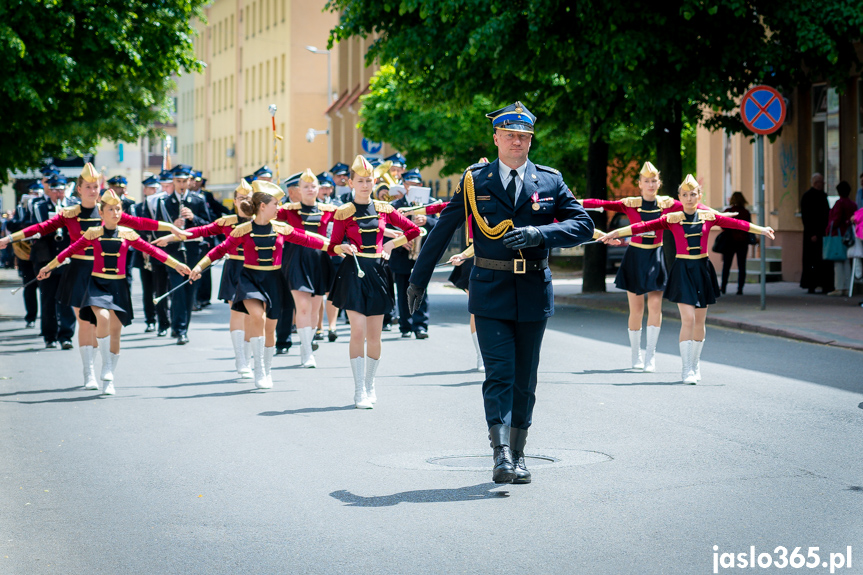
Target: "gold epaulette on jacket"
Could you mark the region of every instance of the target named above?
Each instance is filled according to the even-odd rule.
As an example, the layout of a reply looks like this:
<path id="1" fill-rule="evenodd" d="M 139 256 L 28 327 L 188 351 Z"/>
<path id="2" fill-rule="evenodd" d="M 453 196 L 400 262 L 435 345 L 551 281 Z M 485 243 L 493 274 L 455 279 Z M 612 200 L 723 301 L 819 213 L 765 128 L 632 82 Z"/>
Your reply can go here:
<path id="1" fill-rule="evenodd" d="M 677 212 L 673 212 L 665 215 L 666 221 L 669 223 L 674 224 L 679 223 L 684 220 L 685 216 L 685 212 L 681 211 Z"/>
<path id="2" fill-rule="evenodd" d="M 97 239 L 102 236 L 104 232 L 104 228 L 101 226 L 95 226 L 90 228 L 83 233 L 83 237 L 89 240 Z"/>
<path id="3" fill-rule="evenodd" d="M 291 203 L 287 203 L 282 206 L 284 209 L 293 210 L 299 210 L 302 203 L 298 202 L 289 202 Z"/>
<path id="4" fill-rule="evenodd" d="M 338 207 L 332 204 L 322 203 L 324 202 L 318 202 L 317 205 L 318 209 L 324 212 L 333 212 L 337 211 Z"/>
<path id="5" fill-rule="evenodd" d="M 334 218 L 337 220 L 345 220 L 351 217 L 355 214 L 356 210 L 355 206 L 351 201 L 339 207 L 336 211 Z"/>
<path id="6" fill-rule="evenodd" d="M 284 235 L 289 235 L 293 232 L 294 228 L 288 224 L 282 222 L 272 221 L 271 224 L 274 231 L 279 234 Z"/>
<path id="7" fill-rule="evenodd" d="M 716 213 L 710 210 L 697 210 L 698 217 L 703 221 L 714 221 L 716 218 Z"/>
<path id="8" fill-rule="evenodd" d="M 662 209 L 666 209 L 670 208 L 674 205 L 675 199 L 669 196 L 657 196 L 656 199 L 658 207 Z"/>
<path id="9" fill-rule="evenodd" d="M 252 230 L 252 222 L 250 221 L 239 225 L 235 227 L 231 234 L 232 237 L 241 237 L 251 232 Z"/>
<path id="10" fill-rule="evenodd" d="M 394 209 L 392 205 L 386 202 L 374 200 L 374 204 L 375 210 L 379 213 L 390 213 L 394 211 Z"/>
<path id="11" fill-rule="evenodd" d="M 80 214 L 81 210 L 81 204 L 76 205 L 68 208 L 63 208 L 62 213 L 63 217 L 72 219 L 76 217 Z"/>
<path id="12" fill-rule="evenodd" d="M 224 216 L 217 219 L 215 223 L 220 226 L 235 225 L 238 223 L 238 215 L 232 214 L 233 215 Z"/>
<path id="13" fill-rule="evenodd" d="M 641 207 L 643 199 L 640 195 L 636 197 L 627 197 L 620 200 L 623 205 L 630 208 L 637 208 Z"/>
<path id="14" fill-rule="evenodd" d="M 141 237 L 132 229 L 124 227 L 118 227 L 118 234 L 120 238 L 130 241 L 135 241 Z"/>

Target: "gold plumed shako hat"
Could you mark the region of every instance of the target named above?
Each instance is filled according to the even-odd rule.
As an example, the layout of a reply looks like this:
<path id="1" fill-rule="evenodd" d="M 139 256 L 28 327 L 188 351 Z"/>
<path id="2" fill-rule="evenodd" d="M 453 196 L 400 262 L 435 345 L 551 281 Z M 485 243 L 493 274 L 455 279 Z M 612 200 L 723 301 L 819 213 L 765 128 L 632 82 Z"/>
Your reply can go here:
<path id="1" fill-rule="evenodd" d="M 509 131 L 523 132 L 533 134 L 536 117 L 519 101 L 516 102 L 486 115 L 492 122 L 493 128 Z"/>
<path id="2" fill-rule="evenodd" d="M 94 183 L 99 181 L 100 175 L 96 170 L 91 162 L 86 163 L 81 172 L 80 177 L 85 181 L 89 183 Z"/>
<path id="3" fill-rule="evenodd" d="M 251 185 L 244 179 L 241 179 L 240 184 L 234 189 L 235 193 L 241 193 L 246 195 L 251 194 L 253 190 Z"/>
<path id="4" fill-rule="evenodd" d="M 251 186 L 254 193 L 264 193 L 273 196 L 276 201 L 278 201 L 285 196 L 285 194 L 281 187 L 275 183 L 262 180 L 255 180 Z"/>
<path id="5" fill-rule="evenodd" d="M 121 204 L 121 200 L 114 190 L 109 188 L 105 192 L 101 197 L 100 201 L 103 206 L 112 206 Z"/>
<path id="6" fill-rule="evenodd" d="M 647 178 L 652 177 L 658 177 L 660 173 L 658 169 L 649 161 L 646 161 L 643 166 L 640 172 L 640 176 Z"/>
<path id="7" fill-rule="evenodd" d="M 300 177 L 300 180 L 309 183 L 315 183 L 318 181 L 316 175 L 307 167 Z"/>
<path id="8" fill-rule="evenodd" d="M 351 169 L 356 175 L 364 177 L 372 177 L 374 174 L 374 169 L 369 161 L 363 155 L 358 155 L 355 159 L 351 167 Z"/>
<path id="9" fill-rule="evenodd" d="M 690 174 L 688 174 L 680 186 L 680 190 L 685 191 L 692 191 L 700 188 L 700 186 L 695 178 Z"/>

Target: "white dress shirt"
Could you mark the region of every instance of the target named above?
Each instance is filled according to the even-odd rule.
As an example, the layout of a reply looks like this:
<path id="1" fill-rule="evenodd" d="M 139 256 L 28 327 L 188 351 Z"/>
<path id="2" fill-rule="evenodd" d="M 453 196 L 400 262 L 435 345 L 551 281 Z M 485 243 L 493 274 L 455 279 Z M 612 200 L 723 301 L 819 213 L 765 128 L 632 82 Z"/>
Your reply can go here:
<path id="1" fill-rule="evenodd" d="M 517 203 L 520 194 L 523 187 L 523 182 L 526 169 L 526 161 L 519 167 L 514 169 L 517 171 L 516 184 L 515 203 Z M 513 168 L 508 166 L 499 160 L 499 175 L 505 191 L 510 181 L 511 177 L 510 173 Z"/>

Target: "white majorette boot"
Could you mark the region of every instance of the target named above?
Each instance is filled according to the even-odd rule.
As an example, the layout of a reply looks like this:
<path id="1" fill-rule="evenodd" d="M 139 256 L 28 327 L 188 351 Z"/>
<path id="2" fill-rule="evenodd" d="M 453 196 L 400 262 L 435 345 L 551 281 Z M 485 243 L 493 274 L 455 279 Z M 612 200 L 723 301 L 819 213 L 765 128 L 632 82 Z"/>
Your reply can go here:
<path id="1" fill-rule="evenodd" d="M 250 338 L 250 343 L 255 356 L 254 369 L 254 379 L 255 387 L 259 389 L 267 389 L 267 383 L 264 368 L 264 363 L 263 359 L 264 355 L 264 336 Z"/>
<path id="2" fill-rule="evenodd" d="M 655 372 L 655 353 L 661 328 L 657 326 L 652 326 L 648 325 L 646 329 L 647 330 L 646 345 L 644 360 L 644 371 L 652 373 Z"/>
<path id="3" fill-rule="evenodd" d="M 632 368 L 642 370 L 644 367 L 644 363 L 641 352 L 640 346 L 641 342 L 642 330 L 628 330 L 629 338 L 631 347 L 632 363 Z"/>
<path id="4" fill-rule="evenodd" d="M 230 333 L 235 355 L 235 366 L 238 374 L 242 379 L 254 377 L 246 360 L 244 345 L 244 330 L 232 330 Z"/>
<path id="5" fill-rule="evenodd" d="M 476 355 L 476 371 L 481 372 L 485 372 L 485 368 L 476 332 L 472 332 L 472 339 L 475 347 Z"/>
<path id="6" fill-rule="evenodd" d="M 310 327 L 298 328 L 298 332 L 301 342 L 301 366 L 305 368 L 316 368 L 316 363 L 313 353 L 312 345 L 314 334 L 314 328 Z"/>
<path id="7" fill-rule="evenodd" d="M 83 366 L 84 388 L 90 390 L 99 390 L 99 385 L 97 378 L 96 380 L 94 363 L 95 357 L 95 348 L 92 346 L 80 346 L 79 349 Z"/>
<path id="8" fill-rule="evenodd" d="M 370 409 L 373 407 L 367 396 L 365 389 L 365 357 L 362 356 L 350 359 L 351 366 L 355 384 L 355 390 L 354 401 L 356 409 Z"/>
<path id="9" fill-rule="evenodd" d="M 273 382 L 271 373 L 271 369 L 273 358 L 275 354 L 275 346 L 270 347 L 264 347 L 263 363 L 263 367 L 266 381 L 268 389 L 273 387 Z"/>
<path id="10" fill-rule="evenodd" d="M 697 383 L 692 367 L 692 357 L 694 344 L 694 340 L 688 340 L 679 342 L 682 365 L 682 383 L 693 384 Z"/>
<path id="11" fill-rule="evenodd" d="M 697 341 L 693 341 L 692 364 L 692 370 L 694 374 L 695 379 L 696 383 L 701 381 L 700 364 L 700 357 L 705 340 L 699 341 L 695 340 Z"/>
<path id="12" fill-rule="evenodd" d="M 103 395 L 115 395 L 115 390 L 113 378 L 112 380 L 107 382 L 103 390 Z M 116 370 L 120 355 L 118 354 L 110 353 L 111 363 L 111 371 L 113 376 Z"/>
<path id="13" fill-rule="evenodd" d="M 250 341 L 243 341 L 243 352 L 245 360 L 246 365 L 249 369 L 249 379 L 253 378 L 252 365 L 252 346 Z"/>
<path id="14" fill-rule="evenodd" d="M 113 380 L 110 346 L 110 335 L 103 338 L 97 338 L 98 347 L 102 358 L 102 368 L 100 378 L 103 382 L 108 382 Z"/>
<path id="15" fill-rule="evenodd" d="M 375 359 L 367 356 L 366 361 L 365 384 L 365 389 L 368 400 L 372 404 L 376 403 L 375 378 L 376 373 L 380 359 Z"/>

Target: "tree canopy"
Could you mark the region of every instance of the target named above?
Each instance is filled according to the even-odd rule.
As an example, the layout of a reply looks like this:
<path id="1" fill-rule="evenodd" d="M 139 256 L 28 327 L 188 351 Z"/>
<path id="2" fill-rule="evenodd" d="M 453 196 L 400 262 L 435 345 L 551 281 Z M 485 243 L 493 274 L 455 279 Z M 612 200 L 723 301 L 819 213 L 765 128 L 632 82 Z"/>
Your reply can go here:
<path id="1" fill-rule="evenodd" d="M 202 15 L 203 0 L 12 0 L 0 3 L 0 80 L 0 178 L 5 179 L 10 170 L 38 168 L 46 156 L 80 155 L 93 150 L 100 140 L 133 141 L 154 127 L 154 122 L 169 122 L 171 107 L 169 95 L 174 87 L 171 75 L 201 70 L 202 65 L 194 56 L 192 19 Z"/>

